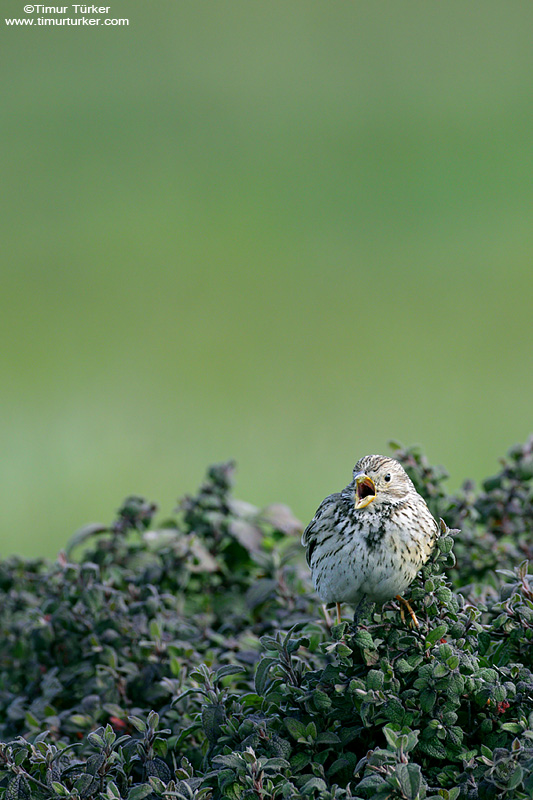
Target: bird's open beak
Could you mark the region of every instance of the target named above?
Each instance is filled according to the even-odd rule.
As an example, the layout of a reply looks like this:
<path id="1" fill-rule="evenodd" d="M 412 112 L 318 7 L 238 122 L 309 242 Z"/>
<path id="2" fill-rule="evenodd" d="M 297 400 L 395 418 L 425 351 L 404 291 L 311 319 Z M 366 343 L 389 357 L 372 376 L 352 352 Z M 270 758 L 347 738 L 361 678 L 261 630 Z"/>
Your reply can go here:
<path id="1" fill-rule="evenodd" d="M 355 509 L 361 509 L 369 505 L 376 497 L 376 490 L 374 481 L 363 472 L 360 472 L 354 476 L 356 487 L 356 492 Z"/>

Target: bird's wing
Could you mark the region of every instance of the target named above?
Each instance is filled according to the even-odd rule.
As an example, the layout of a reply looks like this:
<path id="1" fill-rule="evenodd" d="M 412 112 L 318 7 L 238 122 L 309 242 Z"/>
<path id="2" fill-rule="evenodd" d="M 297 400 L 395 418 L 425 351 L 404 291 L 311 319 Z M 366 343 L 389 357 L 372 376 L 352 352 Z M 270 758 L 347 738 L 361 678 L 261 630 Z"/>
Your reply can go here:
<path id="1" fill-rule="evenodd" d="M 328 518 L 332 517 L 335 509 L 337 505 L 337 501 L 340 496 L 339 494 L 332 494 L 324 499 L 317 510 L 313 518 L 307 526 L 304 531 L 301 538 L 301 543 L 306 549 L 306 561 L 310 567 L 311 558 L 313 551 L 317 544 L 317 537 L 323 529 L 324 525 L 328 525 Z"/>

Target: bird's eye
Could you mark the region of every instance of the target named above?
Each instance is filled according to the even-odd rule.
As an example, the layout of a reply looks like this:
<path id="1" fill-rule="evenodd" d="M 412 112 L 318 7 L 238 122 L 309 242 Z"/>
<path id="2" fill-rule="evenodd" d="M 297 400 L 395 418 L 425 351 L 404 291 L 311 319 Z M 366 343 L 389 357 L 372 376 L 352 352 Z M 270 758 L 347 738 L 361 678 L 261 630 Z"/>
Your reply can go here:
<path id="1" fill-rule="evenodd" d="M 385 476 L 384 480 L 387 482 L 390 482 L 391 480 L 391 474 L 389 473 L 388 472 Z"/>

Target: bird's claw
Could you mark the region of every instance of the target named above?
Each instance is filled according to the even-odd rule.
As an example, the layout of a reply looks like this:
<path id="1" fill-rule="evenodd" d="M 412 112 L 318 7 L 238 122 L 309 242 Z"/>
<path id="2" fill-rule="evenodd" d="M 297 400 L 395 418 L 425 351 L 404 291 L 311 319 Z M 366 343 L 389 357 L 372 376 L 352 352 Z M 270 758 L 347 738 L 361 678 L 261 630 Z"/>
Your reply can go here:
<path id="1" fill-rule="evenodd" d="M 405 611 L 406 609 L 409 614 L 414 627 L 419 628 L 420 626 L 415 613 L 412 608 L 408 601 L 399 595 L 397 595 L 396 598 L 400 605 L 400 612 L 402 621 L 404 624 L 406 620 Z"/>

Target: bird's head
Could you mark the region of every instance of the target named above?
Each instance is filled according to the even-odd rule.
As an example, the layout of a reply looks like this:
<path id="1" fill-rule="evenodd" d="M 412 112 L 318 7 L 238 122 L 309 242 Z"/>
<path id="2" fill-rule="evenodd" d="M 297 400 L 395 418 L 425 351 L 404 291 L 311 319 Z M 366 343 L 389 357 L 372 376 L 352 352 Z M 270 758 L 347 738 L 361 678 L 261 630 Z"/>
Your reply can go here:
<path id="1" fill-rule="evenodd" d="M 416 491 L 412 482 L 400 463 L 394 459 L 378 455 L 368 455 L 359 460 L 354 468 L 352 485 L 355 496 L 355 506 L 357 510 L 365 508 L 372 503 L 376 505 L 396 504 L 402 501 L 411 493 Z"/>

